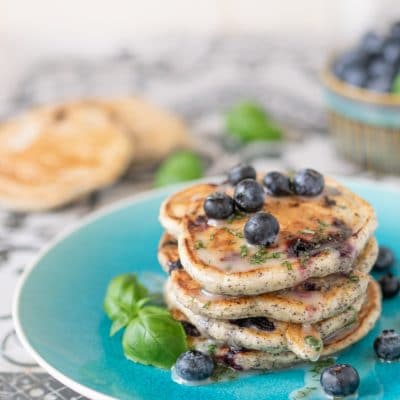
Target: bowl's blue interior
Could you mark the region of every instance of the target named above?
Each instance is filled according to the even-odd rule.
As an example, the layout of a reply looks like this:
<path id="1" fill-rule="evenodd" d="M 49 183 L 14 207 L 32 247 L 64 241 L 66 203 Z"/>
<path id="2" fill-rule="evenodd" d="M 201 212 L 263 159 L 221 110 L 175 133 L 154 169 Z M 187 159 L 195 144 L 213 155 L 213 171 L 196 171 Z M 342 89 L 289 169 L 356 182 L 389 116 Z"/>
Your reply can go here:
<path id="1" fill-rule="evenodd" d="M 119 399 L 232 399 L 285 399 L 291 391 L 303 385 L 304 369 L 299 368 L 251 377 L 234 381 L 199 387 L 183 387 L 172 382 L 169 372 L 132 363 L 124 358 L 121 348 L 119 335 L 110 339 L 108 333 L 110 325 L 102 310 L 102 301 L 107 284 L 113 276 L 125 272 L 137 272 L 143 277 L 148 272 L 163 275 L 156 258 L 157 244 L 162 231 L 157 219 L 159 205 L 171 189 L 167 189 L 103 215 L 78 229 L 56 245 L 41 258 L 26 280 L 20 295 L 17 313 L 24 335 L 32 348 L 49 364 L 62 374 L 84 386 Z M 397 315 L 400 302 L 398 298 L 385 302 L 383 316 L 378 326 L 362 341 L 340 355 L 339 360 L 353 364 L 360 372 L 361 377 L 360 398 L 381 399 L 400 399 L 400 364 L 370 363 L 375 360 L 372 345 L 373 340 L 382 327 L 400 329 L 400 319 Z M 380 225 L 378 232 L 379 241 L 395 250 L 400 259 L 400 229 L 400 191 L 349 182 L 350 186 L 374 205 L 378 214 Z M 398 264 L 395 269 L 398 274 Z"/>

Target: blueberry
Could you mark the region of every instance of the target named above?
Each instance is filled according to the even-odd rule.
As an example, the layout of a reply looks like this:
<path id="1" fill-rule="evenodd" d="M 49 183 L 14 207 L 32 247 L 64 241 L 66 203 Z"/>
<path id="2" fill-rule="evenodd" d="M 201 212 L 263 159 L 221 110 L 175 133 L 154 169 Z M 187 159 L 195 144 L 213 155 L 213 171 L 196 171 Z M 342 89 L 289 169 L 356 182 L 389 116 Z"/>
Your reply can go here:
<path id="1" fill-rule="evenodd" d="M 390 77 L 384 76 L 380 76 L 369 80 L 366 85 L 366 88 L 371 91 L 382 93 L 387 93 L 391 91 L 392 87 L 392 78 Z"/>
<path id="2" fill-rule="evenodd" d="M 381 289 L 383 297 L 383 298 L 387 299 L 392 298 L 398 294 L 400 289 L 400 284 L 399 280 L 390 273 L 388 273 L 388 274 L 380 278 L 378 282 L 379 282 Z"/>
<path id="3" fill-rule="evenodd" d="M 215 192 L 207 197 L 204 202 L 203 206 L 207 217 L 217 219 L 225 219 L 229 217 L 234 211 L 234 203 L 232 198 L 226 194 L 221 192 Z"/>
<path id="4" fill-rule="evenodd" d="M 400 38 L 400 21 L 395 21 L 391 26 L 390 31 L 390 35 L 395 38 Z"/>
<path id="5" fill-rule="evenodd" d="M 276 196 L 284 196 L 292 194 L 291 186 L 289 177 L 279 172 L 273 171 L 266 174 L 263 179 L 263 183 L 267 190 L 269 194 Z"/>
<path id="6" fill-rule="evenodd" d="M 365 67 L 360 65 L 355 64 L 345 68 L 342 74 L 342 79 L 347 83 L 353 86 L 362 87 L 364 87 L 367 82 L 368 76 L 367 72 Z"/>
<path id="7" fill-rule="evenodd" d="M 305 169 L 298 171 L 295 175 L 293 179 L 293 183 L 296 194 L 303 196 L 317 196 L 323 191 L 324 187 L 324 177 L 318 172 L 312 169 Z"/>
<path id="8" fill-rule="evenodd" d="M 181 354 L 177 360 L 175 366 L 175 370 L 178 376 L 188 381 L 198 381 L 203 380 L 209 378 L 212 374 L 214 370 L 214 363 L 210 356 L 199 351 L 187 351 Z"/>
<path id="9" fill-rule="evenodd" d="M 394 65 L 398 64 L 399 61 L 400 63 L 400 39 L 396 38 L 388 38 L 385 42 L 383 46 L 383 51 L 382 49 L 384 59 L 389 63 Z"/>
<path id="10" fill-rule="evenodd" d="M 393 252 L 388 248 L 384 246 L 380 246 L 378 256 L 373 268 L 375 272 L 376 271 L 380 271 L 384 270 L 388 268 L 394 264 L 395 258 Z"/>
<path id="11" fill-rule="evenodd" d="M 256 170 L 251 165 L 243 164 L 239 164 L 230 169 L 228 173 L 228 179 L 231 184 L 234 185 L 238 184 L 241 181 L 245 179 L 256 179 Z"/>
<path id="12" fill-rule="evenodd" d="M 320 378 L 320 382 L 324 391 L 331 396 L 338 396 L 342 397 L 350 395 L 356 392 L 360 384 L 360 380 L 358 372 L 351 365 L 347 364 L 337 364 L 332 366 L 325 369 L 322 373 Z"/>
<path id="13" fill-rule="evenodd" d="M 245 179 L 238 183 L 235 189 L 234 194 L 234 199 L 235 203 L 240 210 L 247 212 L 255 212 L 260 210 L 264 206 L 265 195 L 263 187 L 259 183 L 253 179 Z"/>
<path id="14" fill-rule="evenodd" d="M 275 241 L 280 229 L 279 224 L 277 220 L 273 215 L 269 213 L 259 212 L 250 218 L 247 222 L 244 227 L 244 235 L 248 243 L 255 245 L 264 245 L 264 246 L 272 244 Z"/>
<path id="15" fill-rule="evenodd" d="M 233 320 L 230 320 L 231 323 L 240 327 L 255 327 L 261 330 L 268 331 L 274 331 L 275 329 L 275 324 L 267 318 L 265 317 L 248 317 L 250 318 L 245 318 Z"/>
<path id="16" fill-rule="evenodd" d="M 390 78 L 388 79 L 393 79 L 394 75 L 395 75 L 396 71 L 393 65 L 387 62 L 383 59 L 380 57 L 373 59 L 369 64 L 367 70 L 370 79 L 373 78 L 380 77 L 384 76 Z"/>
<path id="17" fill-rule="evenodd" d="M 173 272 L 171 271 L 183 269 L 182 265 L 179 258 L 177 260 L 173 261 L 169 261 L 168 264 L 168 273 L 170 274 Z"/>
<path id="18" fill-rule="evenodd" d="M 381 37 L 374 32 L 370 31 L 365 34 L 364 35 L 361 40 L 360 45 L 361 50 L 370 55 L 375 55 L 379 53 L 382 47 L 383 43 L 383 41 Z"/>
<path id="19" fill-rule="evenodd" d="M 383 330 L 380 336 L 377 337 L 374 342 L 374 349 L 376 354 L 380 359 L 388 361 L 392 361 L 400 358 L 400 335 L 392 329 L 388 330 Z"/>
<path id="20" fill-rule="evenodd" d="M 334 62 L 333 65 L 333 71 L 338 78 L 343 79 L 343 75 L 346 69 L 350 68 L 352 66 L 356 65 L 361 66 L 365 65 L 368 59 L 365 53 L 359 50 L 351 50 L 341 54 Z"/>

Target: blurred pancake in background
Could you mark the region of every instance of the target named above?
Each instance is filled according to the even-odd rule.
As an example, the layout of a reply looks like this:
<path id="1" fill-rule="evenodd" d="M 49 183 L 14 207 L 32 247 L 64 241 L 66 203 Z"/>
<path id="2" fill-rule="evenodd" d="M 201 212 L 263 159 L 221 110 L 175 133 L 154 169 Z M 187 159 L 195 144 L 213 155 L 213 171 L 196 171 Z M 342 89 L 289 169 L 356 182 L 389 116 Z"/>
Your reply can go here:
<path id="1" fill-rule="evenodd" d="M 131 163 L 153 163 L 161 160 L 171 151 L 187 144 L 187 132 L 182 122 L 176 117 L 157 107 L 138 99 L 130 98 L 105 100 L 84 100 L 37 108 L 0 125 L 0 204 L 8 208 L 21 211 L 38 211 L 59 207 L 92 191 L 112 184 L 123 174 Z"/>

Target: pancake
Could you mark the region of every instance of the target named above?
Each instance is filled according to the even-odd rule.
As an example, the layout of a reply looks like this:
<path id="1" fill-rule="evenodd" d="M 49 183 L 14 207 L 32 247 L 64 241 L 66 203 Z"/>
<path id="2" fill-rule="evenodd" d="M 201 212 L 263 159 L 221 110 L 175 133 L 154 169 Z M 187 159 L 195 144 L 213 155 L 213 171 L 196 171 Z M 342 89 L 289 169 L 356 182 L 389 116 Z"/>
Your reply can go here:
<path id="1" fill-rule="evenodd" d="M 352 266 L 376 228 L 377 222 L 373 208 L 365 201 L 332 179 L 326 177 L 326 187 L 320 196 L 309 198 L 297 196 L 275 197 L 267 196 L 263 209 L 276 217 L 280 225 L 280 233 L 276 243 L 270 247 L 248 245 L 243 236 L 243 228 L 249 217 L 249 214 L 236 214 L 234 218 L 220 221 L 210 220 L 205 216 L 203 208 L 203 198 L 193 199 L 179 227 L 178 244 L 180 260 L 186 271 L 208 291 L 212 293 L 232 295 L 251 295 L 275 291 L 294 286 L 311 277 L 322 277 L 335 273 L 348 273 Z M 216 189 L 232 194 L 233 187 L 225 185 Z M 192 188 L 192 200 L 197 192 Z"/>
<path id="2" fill-rule="evenodd" d="M 198 336 L 188 336 L 188 343 L 190 347 L 202 351 L 211 353 L 216 360 L 233 368 L 239 370 L 249 370 L 253 369 L 266 370 L 273 370 L 288 367 L 297 363 L 304 361 L 294 353 L 290 351 L 275 353 L 257 350 L 252 350 L 240 348 L 233 348 L 221 343 L 209 339 L 203 336 Z M 371 280 L 367 300 L 360 312 L 357 324 L 353 326 L 353 330 L 338 333 L 336 337 L 332 337 L 331 340 L 325 343 L 321 356 L 328 356 L 336 353 L 350 346 L 363 338 L 372 329 L 379 317 L 381 310 L 381 296 L 379 287 L 375 281 Z M 177 310 L 171 310 L 174 318 L 181 321 L 188 319 L 183 313 Z"/>
<path id="3" fill-rule="evenodd" d="M 189 143 L 189 136 L 188 131 L 182 120 L 173 114 L 157 106 L 142 99 L 134 97 L 126 97 L 124 98 L 117 98 L 103 101 L 114 111 L 114 116 L 124 123 L 128 130 L 128 134 L 136 149 L 134 164 L 159 162 L 174 150 L 188 147 Z"/>
<path id="4" fill-rule="evenodd" d="M 163 270 L 168 273 L 172 265 L 178 260 L 179 260 L 178 243 L 177 239 L 171 234 L 165 232 L 161 237 L 158 248 L 158 260 Z M 365 247 L 357 259 L 355 265 L 358 270 L 367 274 L 372 270 L 378 255 L 379 247 L 376 239 L 372 236 L 368 241 Z"/>
<path id="5" fill-rule="evenodd" d="M 39 108 L 7 122 L 0 126 L 0 204 L 15 210 L 28 211 L 42 210 L 57 207 L 83 195 L 112 183 L 125 171 L 133 156 L 134 146 L 128 138 L 123 126 L 115 122 L 107 108 L 94 101 L 81 101 L 64 105 Z"/>
<path id="6" fill-rule="evenodd" d="M 358 269 L 360 265 L 366 269 L 365 265 L 373 266 L 376 258 L 376 240 L 372 238 L 354 266 L 355 270 L 348 276 L 334 274 L 324 278 L 311 278 L 296 287 L 275 292 L 256 295 L 235 297 L 223 295 L 215 295 L 206 291 L 182 269 L 173 270 L 169 279 L 169 290 L 173 292 L 179 302 L 196 314 L 219 319 L 234 319 L 263 316 L 281 321 L 300 323 L 312 323 L 329 318 L 344 311 L 365 293 L 368 283 L 368 275 Z M 164 263 L 166 269 L 175 260 L 173 240 L 171 236 L 165 235 L 161 245 L 158 258 Z"/>
<path id="7" fill-rule="evenodd" d="M 216 190 L 217 186 L 216 184 L 206 183 L 199 183 L 199 184 L 189 187 L 170 196 L 163 202 L 160 208 L 159 219 L 161 224 L 167 232 L 177 238 L 181 231 L 181 224 L 183 219 L 186 215 L 192 203 L 203 199 Z"/>
<path id="8" fill-rule="evenodd" d="M 231 347 L 252 349 L 276 353 L 287 351 L 291 351 L 301 358 L 315 361 L 322 353 L 324 339 L 328 340 L 339 331 L 346 329 L 351 329 L 353 325 L 357 323 L 358 314 L 366 299 L 366 293 L 354 302 L 352 306 L 340 314 L 312 325 L 302 325 L 278 321 L 262 317 L 234 320 L 223 320 L 206 317 L 194 313 L 178 302 L 172 290 L 166 285 L 165 296 L 169 308 L 175 308 L 181 311 L 194 326 L 205 336 L 226 344 Z"/>

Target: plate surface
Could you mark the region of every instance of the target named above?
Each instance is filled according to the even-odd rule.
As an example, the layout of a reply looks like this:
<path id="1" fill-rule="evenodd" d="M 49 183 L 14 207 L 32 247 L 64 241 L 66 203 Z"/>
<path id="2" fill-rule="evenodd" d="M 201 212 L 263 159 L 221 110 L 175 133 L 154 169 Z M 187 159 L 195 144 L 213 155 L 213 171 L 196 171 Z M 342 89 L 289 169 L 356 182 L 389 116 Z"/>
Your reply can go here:
<path id="1" fill-rule="evenodd" d="M 177 187 L 173 187 L 148 193 L 120 203 L 90 217 L 74 229 L 63 235 L 39 255 L 22 278 L 15 297 L 13 314 L 17 332 L 24 345 L 41 365 L 53 376 L 80 393 L 93 399 L 188 399 L 192 400 L 255 399 L 287 399 L 290 392 L 304 385 L 304 368 L 297 368 L 199 387 L 186 387 L 178 385 L 171 381 L 169 372 L 136 364 L 124 359 L 119 335 L 110 339 L 108 334 L 110 325 L 102 310 L 102 302 L 106 287 L 112 277 L 121 273 L 135 272 L 145 280 L 152 274 L 164 276 L 158 264 L 156 254 L 158 241 L 162 231 L 157 219 L 159 206 L 162 200 Z M 359 399 L 400 399 L 400 363 L 387 364 L 376 362 L 372 346 L 373 340 L 382 328 L 400 329 L 400 298 L 391 300 L 385 300 L 383 315 L 374 330 L 363 340 L 341 354 L 338 362 L 349 362 L 357 368 L 361 377 Z M 393 248 L 400 260 L 400 190 L 369 183 L 344 180 L 354 191 L 371 202 L 377 211 L 380 224 L 377 235 L 379 242 Z M 399 262 L 393 271 L 399 274 Z"/>

